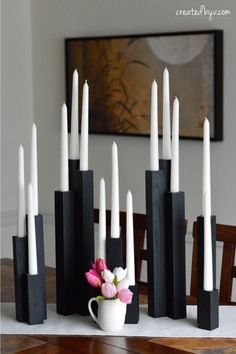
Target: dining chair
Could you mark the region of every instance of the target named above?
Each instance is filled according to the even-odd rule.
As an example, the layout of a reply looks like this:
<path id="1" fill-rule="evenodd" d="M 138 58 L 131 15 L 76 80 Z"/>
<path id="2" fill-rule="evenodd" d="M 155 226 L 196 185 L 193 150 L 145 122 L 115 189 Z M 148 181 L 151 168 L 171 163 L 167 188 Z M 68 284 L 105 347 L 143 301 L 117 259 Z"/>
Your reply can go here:
<path id="1" fill-rule="evenodd" d="M 227 225 L 217 224 L 216 227 L 216 240 L 222 242 L 223 242 L 223 249 L 221 269 L 221 273 L 219 291 L 219 303 L 222 305 L 236 305 L 236 302 L 231 300 L 232 295 L 233 279 L 236 278 L 236 265 L 234 265 L 235 252 L 236 246 L 236 226 L 231 226 Z M 192 265 L 191 279 L 190 292 L 189 303 L 193 304 L 197 303 L 197 273 L 198 275 L 197 266 L 197 241 L 198 239 L 197 222 L 193 222 L 193 242 Z"/>

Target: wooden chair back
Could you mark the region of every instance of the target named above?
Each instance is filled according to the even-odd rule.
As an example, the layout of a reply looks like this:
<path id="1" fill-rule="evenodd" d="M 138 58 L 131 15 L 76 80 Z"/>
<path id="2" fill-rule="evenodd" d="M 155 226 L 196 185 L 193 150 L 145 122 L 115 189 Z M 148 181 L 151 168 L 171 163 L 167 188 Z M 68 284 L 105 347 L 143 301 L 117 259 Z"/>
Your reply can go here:
<path id="1" fill-rule="evenodd" d="M 235 253 L 236 243 L 236 226 L 232 226 L 217 224 L 216 227 L 216 240 L 222 242 L 223 242 L 223 251 L 221 269 L 220 287 L 219 294 L 219 300 L 220 304 L 225 305 L 236 305 L 236 302 L 231 301 L 233 281 L 234 278 L 236 278 L 236 267 L 234 264 Z M 193 244 L 192 267 L 191 281 L 190 292 L 190 296 L 193 300 L 197 301 L 197 241 L 198 237 L 197 226 L 197 222 L 193 222 Z"/>

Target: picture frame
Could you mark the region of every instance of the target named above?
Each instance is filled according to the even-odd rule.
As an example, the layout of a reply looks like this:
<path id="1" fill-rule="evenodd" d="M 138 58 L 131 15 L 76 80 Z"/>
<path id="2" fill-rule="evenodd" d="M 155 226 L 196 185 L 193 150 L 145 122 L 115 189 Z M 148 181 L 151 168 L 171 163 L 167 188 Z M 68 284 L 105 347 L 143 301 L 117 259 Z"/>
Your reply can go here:
<path id="1" fill-rule="evenodd" d="M 172 120 L 172 106 L 175 95 L 180 100 L 180 138 L 187 139 L 202 139 L 203 122 L 205 117 L 209 118 L 211 129 L 211 141 L 223 141 L 223 30 L 209 30 L 204 31 L 177 32 L 118 36 L 71 38 L 65 38 L 65 57 L 66 93 L 69 117 L 69 130 L 70 128 L 70 116 L 72 77 L 74 69 L 78 69 L 79 74 L 80 110 L 81 112 L 82 90 L 84 80 L 88 80 L 90 95 L 89 99 L 90 119 L 90 133 L 135 136 L 148 136 L 150 128 L 150 108 L 151 86 L 152 80 L 156 79 L 158 85 L 159 135 L 162 136 L 162 74 L 165 67 L 168 69 L 170 78 L 170 108 Z"/>

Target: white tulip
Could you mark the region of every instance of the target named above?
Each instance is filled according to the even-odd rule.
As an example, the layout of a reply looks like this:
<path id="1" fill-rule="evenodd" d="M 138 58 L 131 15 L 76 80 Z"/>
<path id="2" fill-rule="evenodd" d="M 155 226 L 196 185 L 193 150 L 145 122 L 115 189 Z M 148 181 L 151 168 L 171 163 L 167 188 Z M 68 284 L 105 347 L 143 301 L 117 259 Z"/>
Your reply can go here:
<path id="1" fill-rule="evenodd" d="M 106 283 L 112 283 L 115 277 L 115 276 L 112 272 L 108 270 L 105 270 L 101 272 L 101 275 L 103 279 L 104 279 Z"/>
<path id="2" fill-rule="evenodd" d="M 124 269 L 121 267 L 116 267 L 113 271 L 114 276 L 116 276 L 118 282 L 120 281 L 127 276 L 127 269 L 128 268 Z"/>
<path id="3" fill-rule="evenodd" d="M 127 278 L 123 278 L 118 284 L 117 286 L 117 290 L 118 292 L 123 289 L 128 289 L 129 287 L 129 279 Z"/>

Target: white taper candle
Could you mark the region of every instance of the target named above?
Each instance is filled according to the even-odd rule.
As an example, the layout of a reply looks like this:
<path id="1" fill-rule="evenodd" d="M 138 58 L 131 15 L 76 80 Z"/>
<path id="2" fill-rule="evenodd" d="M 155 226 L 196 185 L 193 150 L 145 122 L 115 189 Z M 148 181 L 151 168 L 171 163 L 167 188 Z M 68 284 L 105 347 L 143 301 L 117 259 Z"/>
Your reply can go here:
<path id="1" fill-rule="evenodd" d="M 25 187 L 24 166 L 24 150 L 22 145 L 19 146 L 18 155 L 18 215 L 17 232 L 17 236 L 22 237 L 26 236 L 25 235 L 25 213 L 26 215 L 25 206 Z"/>
<path id="2" fill-rule="evenodd" d="M 133 219 L 133 202 L 132 195 L 130 191 L 128 191 L 126 201 L 126 261 L 127 273 L 127 277 L 129 280 L 129 285 L 135 285 L 135 268 L 134 247 L 134 240 Z"/>
<path id="3" fill-rule="evenodd" d="M 178 97 L 175 97 L 173 105 L 173 111 L 172 132 L 172 153 L 171 170 L 170 192 L 179 192 L 179 102 L 177 98 Z"/>
<path id="4" fill-rule="evenodd" d="M 211 214 L 211 182 L 210 161 L 210 126 L 209 122 L 207 118 L 206 117 L 204 121 L 203 136 L 203 155 L 202 184 L 202 213 L 203 217 L 204 215 L 205 193 L 208 192 L 208 193 L 209 203 L 208 201 L 210 216 Z"/>
<path id="5" fill-rule="evenodd" d="M 171 159 L 171 139 L 170 118 L 170 100 L 169 95 L 170 97 L 169 90 L 169 73 L 166 67 L 163 73 L 163 159 Z"/>
<path id="6" fill-rule="evenodd" d="M 105 260 L 106 262 L 106 201 L 105 182 L 103 178 L 100 181 L 100 187 L 99 206 L 99 233 L 98 252 L 98 257 L 96 258 L 101 258 Z"/>
<path id="7" fill-rule="evenodd" d="M 37 151 L 37 129 L 35 124 L 33 124 L 32 129 L 31 149 L 31 162 L 30 179 L 32 184 L 33 190 L 34 210 L 34 214 L 37 215 L 38 215 L 38 170 Z"/>
<path id="8" fill-rule="evenodd" d="M 210 204 L 209 191 L 206 191 L 204 197 L 204 272 L 203 287 L 205 291 L 212 291 L 213 289 L 213 267 L 212 248 L 212 242 L 211 227 L 211 223 Z"/>
<path id="9" fill-rule="evenodd" d="M 112 171 L 111 192 L 111 237 L 114 238 L 119 238 L 120 236 L 120 231 L 119 210 L 119 178 L 118 157 L 118 151 L 117 146 L 115 142 L 113 142 L 112 149 Z"/>
<path id="10" fill-rule="evenodd" d="M 80 170 L 83 171 L 87 171 L 88 169 L 88 138 L 89 118 L 89 87 L 87 83 L 87 81 L 85 81 L 83 88 L 82 112 L 81 129 L 81 135 L 80 156 Z"/>
<path id="11" fill-rule="evenodd" d="M 71 128 L 70 149 L 70 159 L 75 160 L 75 159 L 79 159 L 79 141 L 78 120 L 79 122 L 78 105 L 79 96 L 78 89 L 79 91 L 78 85 L 79 79 L 77 70 L 74 70 L 73 74 L 72 83 L 72 92 L 71 113 Z"/>
<path id="12" fill-rule="evenodd" d="M 154 80 L 152 84 L 151 93 L 151 114 L 150 135 L 150 169 L 151 171 L 155 171 L 159 170 L 159 162 L 158 141 L 158 89 L 156 81 Z"/>
<path id="13" fill-rule="evenodd" d="M 69 190 L 69 186 L 68 167 L 68 126 L 67 107 L 65 103 L 64 103 L 62 107 L 61 114 L 61 153 L 60 174 L 60 191 L 65 192 Z"/>
<path id="14" fill-rule="evenodd" d="M 36 239 L 35 224 L 34 208 L 33 191 L 33 187 L 31 183 L 29 183 L 28 188 L 28 271 L 30 275 L 33 275 L 38 274 L 37 257 Z"/>

